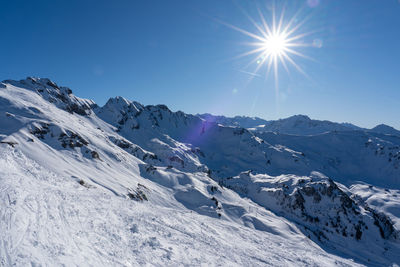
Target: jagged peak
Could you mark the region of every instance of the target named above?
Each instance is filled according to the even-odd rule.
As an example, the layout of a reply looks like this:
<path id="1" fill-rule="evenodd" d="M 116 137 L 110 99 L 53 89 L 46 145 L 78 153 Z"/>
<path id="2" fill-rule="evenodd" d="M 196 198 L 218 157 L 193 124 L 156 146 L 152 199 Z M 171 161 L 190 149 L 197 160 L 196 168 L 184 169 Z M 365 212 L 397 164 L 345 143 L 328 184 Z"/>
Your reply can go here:
<path id="1" fill-rule="evenodd" d="M 50 86 L 54 88 L 59 88 L 59 86 L 54 82 L 48 78 L 32 77 L 27 77 L 26 79 L 22 80 L 19 81 L 22 82 L 28 82 L 28 81 L 33 83 L 40 84 L 47 86 Z"/>
<path id="2" fill-rule="evenodd" d="M 265 120 L 259 117 L 253 116 L 252 116 L 236 115 L 238 116 L 234 116 L 233 119 L 243 119 L 258 120 Z"/>
<path id="3" fill-rule="evenodd" d="M 282 120 L 304 120 L 309 121 L 312 119 L 309 116 L 301 114 L 296 114 L 298 115 L 294 115 L 289 117 L 285 119 L 279 119 Z"/>
<path id="4" fill-rule="evenodd" d="M 172 111 L 168 108 L 169 107 L 163 104 L 157 104 L 156 107 L 163 110 L 171 112 Z"/>
<path id="5" fill-rule="evenodd" d="M 68 87 L 56 85 L 58 84 L 48 78 L 32 77 L 28 76 L 27 78 L 19 80 L 13 80 L 9 79 L 1 82 L 5 85 L 8 84 L 18 87 L 31 90 L 35 90 L 43 95 L 42 92 L 46 90 L 48 92 L 53 92 L 56 94 L 61 94 L 67 96 L 71 96 L 72 94 L 72 90 Z M 90 100 L 84 100 L 86 102 L 90 104 L 91 105 L 95 105 L 94 101 Z M 83 100 L 83 99 L 78 98 L 81 100 Z M 77 97 L 73 97 L 78 99 Z"/>
<path id="6" fill-rule="evenodd" d="M 121 96 L 117 96 L 115 97 L 111 97 L 106 103 L 103 107 L 112 110 L 120 110 L 118 111 L 124 110 L 124 111 L 128 110 L 132 110 L 136 112 L 138 112 L 144 109 L 144 106 L 138 102 L 129 100 Z"/>
<path id="7" fill-rule="evenodd" d="M 133 102 L 121 96 L 115 96 L 117 97 L 112 97 L 107 101 L 106 105 L 111 104 L 116 104 L 116 103 L 120 104 L 124 106 L 126 105 L 127 106 L 131 104 Z"/>
<path id="8" fill-rule="evenodd" d="M 6 84 L 36 92 L 44 99 L 52 103 L 60 108 L 72 113 L 76 113 L 80 115 L 89 115 L 92 108 L 97 106 L 94 101 L 88 99 L 84 99 L 74 96 L 70 88 L 62 86 L 59 86 L 54 82 L 48 78 L 30 77 L 26 77 L 28 78 L 17 81 L 15 80 L 5 80 L 1 83 Z"/>

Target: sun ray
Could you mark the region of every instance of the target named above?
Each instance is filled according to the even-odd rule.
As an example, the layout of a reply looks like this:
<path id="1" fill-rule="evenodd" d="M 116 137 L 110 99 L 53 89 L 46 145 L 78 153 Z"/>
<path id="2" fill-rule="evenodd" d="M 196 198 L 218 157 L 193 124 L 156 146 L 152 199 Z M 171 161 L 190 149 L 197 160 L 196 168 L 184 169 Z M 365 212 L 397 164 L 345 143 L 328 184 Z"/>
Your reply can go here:
<path id="1" fill-rule="evenodd" d="M 291 29 L 292 25 L 295 21 L 297 17 L 301 14 L 302 9 L 299 9 L 290 19 L 286 25 L 283 30 L 283 32 L 288 32 L 289 29 Z"/>
<path id="2" fill-rule="evenodd" d="M 272 30 L 271 32 L 270 28 L 265 19 L 264 16 L 259 8 L 257 9 L 262 22 L 263 28 L 264 26 L 266 36 L 268 36 L 272 34 Z"/>
<path id="3" fill-rule="evenodd" d="M 318 31 L 312 31 L 308 32 L 296 35 L 292 37 L 288 38 L 287 39 L 288 42 L 291 42 L 296 40 L 301 39 L 305 37 L 313 34 L 317 32 Z"/>
<path id="4" fill-rule="evenodd" d="M 310 57 L 299 52 L 289 48 L 285 48 L 286 53 L 287 52 L 303 58 L 308 60 L 313 61 L 315 62 L 316 60 L 311 57 Z"/>
<path id="5" fill-rule="evenodd" d="M 299 65 L 295 63 L 293 59 L 287 54 L 283 54 L 283 55 L 296 69 L 298 71 L 308 78 L 310 77 L 305 73 L 305 72 Z"/>
<path id="6" fill-rule="evenodd" d="M 285 60 L 282 54 L 279 55 L 280 62 L 282 62 L 282 64 L 287 73 L 289 73 L 289 69 L 288 68 Z"/>
<path id="7" fill-rule="evenodd" d="M 265 49 L 262 47 L 258 47 L 258 48 L 245 52 L 234 57 L 233 58 L 233 59 L 237 59 L 241 58 L 254 54 L 258 53 L 263 51 Z"/>
<path id="8" fill-rule="evenodd" d="M 283 22 L 285 9 L 283 8 L 281 12 L 279 21 L 277 30 L 278 34 L 280 32 L 282 32 L 281 29 Z"/>
<path id="9" fill-rule="evenodd" d="M 258 40 L 261 41 L 265 40 L 265 39 L 253 33 L 252 33 L 240 28 L 233 25 L 217 19 L 215 20 L 222 24 L 233 29 L 242 33 L 248 36 Z"/>

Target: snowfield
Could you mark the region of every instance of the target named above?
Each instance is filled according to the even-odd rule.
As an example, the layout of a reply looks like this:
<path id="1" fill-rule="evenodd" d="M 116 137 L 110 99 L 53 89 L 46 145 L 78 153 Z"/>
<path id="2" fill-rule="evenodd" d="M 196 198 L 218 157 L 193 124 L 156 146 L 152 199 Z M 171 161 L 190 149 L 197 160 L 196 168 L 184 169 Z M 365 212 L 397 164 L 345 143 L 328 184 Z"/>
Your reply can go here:
<path id="1" fill-rule="evenodd" d="M 110 99 L 103 108 L 91 101 L 74 96 L 68 87 L 60 87 L 49 79 L 28 78 L 20 81 L 3 81 L 0 85 L 0 266 L 7 266 L 237 266 L 398 266 L 400 262 L 399 221 L 400 171 L 397 167 L 400 159 L 399 139 L 392 128 L 390 134 L 367 131 L 346 125 L 346 130 L 307 136 L 280 134 L 242 128 L 241 123 L 251 127 L 263 120 L 240 117 L 219 120 L 235 124 L 226 126 L 205 117 L 170 111 L 165 105 L 147 106 L 118 97 Z M 324 121 L 322 127 L 336 125 Z"/>
<path id="2" fill-rule="evenodd" d="M 0 173 L 1 189 L 1 265 L 6 266 L 36 266 L 40 265 L 47 266 L 61 265 L 74 266 L 134 266 L 150 264 L 162 266 L 169 265 L 190 265 L 263 266 L 267 265 L 280 266 L 294 265 L 299 266 L 321 265 L 326 266 L 340 265 L 345 266 L 355 266 L 354 262 L 330 255 L 318 247 L 311 241 L 297 234 L 292 236 L 276 234 L 265 231 L 260 231 L 229 221 L 200 215 L 182 207 L 164 206 L 147 202 L 138 202 L 118 196 L 100 187 L 83 187 L 69 177 L 57 175 L 47 170 L 14 149 L 2 147 L 0 163 L 2 167 Z M 153 193 L 149 193 L 149 198 L 153 197 Z"/>

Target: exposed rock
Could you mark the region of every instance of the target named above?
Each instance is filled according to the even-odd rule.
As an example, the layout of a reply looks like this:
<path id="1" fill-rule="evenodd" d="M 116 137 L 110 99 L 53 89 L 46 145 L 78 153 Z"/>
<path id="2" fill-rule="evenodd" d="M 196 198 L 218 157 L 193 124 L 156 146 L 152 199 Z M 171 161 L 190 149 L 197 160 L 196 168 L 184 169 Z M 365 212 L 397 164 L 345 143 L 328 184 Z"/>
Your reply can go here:
<path id="1" fill-rule="evenodd" d="M 52 81 L 46 78 L 37 78 L 30 77 L 19 81 L 9 80 L 3 81 L 16 86 L 20 86 L 24 88 L 30 89 L 36 92 L 49 102 L 54 104 L 58 107 L 62 109 L 71 113 L 76 113 L 84 116 L 88 115 L 92 113 L 92 108 L 98 107 L 93 101 L 79 98 L 73 95 L 71 89 L 67 87 L 61 87 Z"/>
<path id="2" fill-rule="evenodd" d="M 149 191 L 149 189 L 145 186 L 139 183 L 136 189 L 129 189 L 128 192 L 127 196 L 131 199 L 133 200 L 142 202 L 143 201 L 148 201 L 148 198 L 146 194 L 145 195 L 145 191 Z"/>
<path id="3" fill-rule="evenodd" d="M 17 142 L 7 141 L 0 141 L 0 144 L 5 144 L 10 146 L 14 148 L 15 146 L 15 145 L 19 144 Z"/>
<path id="4" fill-rule="evenodd" d="M 91 154 L 92 158 L 96 159 L 100 159 L 100 157 L 98 153 L 99 152 L 93 151 L 91 151 Z"/>
<path id="5" fill-rule="evenodd" d="M 61 142 L 61 146 L 65 148 L 68 147 L 72 148 L 86 146 L 89 144 L 88 141 L 87 141 L 78 134 L 72 132 L 68 130 L 66 130 L 65 134 L 64 132 L 60 134 L 58 140 Z"/>
<path id="6" fill-rule="evenodd" d="M 272 177 L 265 175 L 258 175 L 251 172 L 245 172 L 236 177 L 221 179 L 220 184 L 237 192 L 241 195 L 249 198 L 263 206 L 297 222 L 304 227 L 305 231 L 310 231 L 316 236 L 318 240 L 328 240 L 331 238 L 353 238 L 356 240 L 370 240 L 376 237 L 384 239 L 398 239 L 398 233 L 389 217 L 370 208 L 362 202 L 356 202 L 359 198 L 348 193 L 339 188 L 336 183 L 330 179 L 319 174 L 314 174 L 310 177 L 284 176 Z"/>

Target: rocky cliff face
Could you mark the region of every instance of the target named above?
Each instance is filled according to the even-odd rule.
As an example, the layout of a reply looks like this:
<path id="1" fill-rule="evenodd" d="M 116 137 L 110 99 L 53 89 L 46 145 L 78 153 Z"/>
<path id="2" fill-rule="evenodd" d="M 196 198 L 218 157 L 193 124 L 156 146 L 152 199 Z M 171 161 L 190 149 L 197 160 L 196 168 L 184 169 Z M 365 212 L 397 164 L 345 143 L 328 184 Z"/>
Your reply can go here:
<path id="1" fill-rule="evenodd" d="M 221 179 L 219 185 L 233 190 L 242 196 L 247 197 L 262 206 L 300 224 L 305 234 L 318 242 L 324 243 L 339 249 L 347 247 L 351 240 L 360 245 L 370 246 L 370 252 L 379 251 L 384 252 L 387 240 L 399 240 L 399 231 L 395 229 L 394 224 L 388 216 L 371 208 L 356 195 L 350 193 L 346 187 L 337 184 L 332 180 L 321 174 L 315 172 L 305 178 L 293 175 L 283 175 L 275 177 L 249 172 L 245 172 L 237 176 Z"/>

